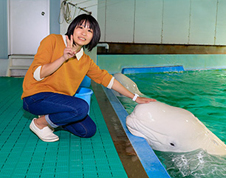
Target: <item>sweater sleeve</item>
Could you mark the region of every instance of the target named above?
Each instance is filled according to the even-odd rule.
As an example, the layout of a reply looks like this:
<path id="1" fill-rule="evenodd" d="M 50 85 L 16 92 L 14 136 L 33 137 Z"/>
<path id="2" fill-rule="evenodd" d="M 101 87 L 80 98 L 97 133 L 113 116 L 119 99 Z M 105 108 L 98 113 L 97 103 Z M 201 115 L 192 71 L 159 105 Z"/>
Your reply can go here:
<path id="1" fill-rule="evenodd" d="M 101 84 L 106 87 L 108 86 L 113 76 L 110 74 L 105 70 L 100 69 L 99 66 L 96 65 L 93 60 L 90 59 L 91 63 L 90 61 L 90 66 L 88 72 L 87 71 L 87 76 L 89 77 L 96 82 L 96 83 Z"/>
<path id="2" fill-rule="evenodd" d="M 32 72 L 34 73 L 36 69 L 40 66 L 44 66 L 43 65 L 51 62 L 51 60 L 55 44 L 56 40 L 54 36 L 55 35 L 50 35 L 48 36 L 41 41 L 40 45 L 36 54 L 34 57 L 33 66 L 32 64 L 33 69 L 32 67 Z"/>

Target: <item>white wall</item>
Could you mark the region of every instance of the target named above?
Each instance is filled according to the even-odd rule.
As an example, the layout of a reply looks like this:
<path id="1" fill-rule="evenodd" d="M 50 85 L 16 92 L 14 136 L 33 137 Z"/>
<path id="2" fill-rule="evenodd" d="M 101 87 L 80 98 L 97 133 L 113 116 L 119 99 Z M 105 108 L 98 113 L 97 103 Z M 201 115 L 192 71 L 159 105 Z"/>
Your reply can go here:
<path id="1" fill-rule="evenodd" d="M 100 24 L 102 32 L 101 42 L 116 42 L 139 43 L 171 44 L 180 44 L 211 45 L 226 45 L 226 22 L 225 18 L 226 14 L 226 0 L 98 0 L 98 20 Z"/>

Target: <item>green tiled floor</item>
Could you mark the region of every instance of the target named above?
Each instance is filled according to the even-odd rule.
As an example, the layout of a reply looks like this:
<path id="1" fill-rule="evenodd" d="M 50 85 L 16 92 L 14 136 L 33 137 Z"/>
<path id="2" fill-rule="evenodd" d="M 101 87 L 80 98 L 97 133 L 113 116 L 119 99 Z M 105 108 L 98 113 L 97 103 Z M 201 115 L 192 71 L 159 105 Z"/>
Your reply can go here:
<path id="1" fill-rule="evenodd" d="M 76 178 L 92 178 L 99 177 L 104 178 L 115 177 L 122 178 L 127 177 L 126 173 L 119 158 L 97 102 L 94 94 L 92 95 L 90 115 L 97 125 L 97 133 L 91 138 L 79 138 L 65 131 L 60 130 L 55 132 L 60 138 L 59 142 L 49 143 L 43 142 L 29 130 L 29 124 L 34 116 L 26 112 L 22 108 L 22 102 L 20 98 L 22 91 L 22 78 L 15 78 L 1 77 L 0 80 L 0 137 L 0 177 L 3 178 L 13 177 L 18 178 L 26 178 L 30 177 L 34 178 L 38 177 L 41 178 L 43 177 L 50 178 L 54 177 L 63 178 L 71 177 Z"/>

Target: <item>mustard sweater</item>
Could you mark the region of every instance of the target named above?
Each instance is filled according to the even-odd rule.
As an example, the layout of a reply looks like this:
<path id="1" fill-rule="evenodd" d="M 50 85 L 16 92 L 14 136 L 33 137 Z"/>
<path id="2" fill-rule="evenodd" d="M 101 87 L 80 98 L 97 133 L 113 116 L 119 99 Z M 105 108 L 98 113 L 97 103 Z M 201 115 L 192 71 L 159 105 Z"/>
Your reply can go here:
<path id="1" fill-rule="evenodd" d="M 74 57 L 63 63 L 59 69 L 49 76 L 40 81 L 36 81 L 33 76 L 34 71 L 40 66 L 42 66 L 45 64 L 50 63 L 61 57 L 66 46 L 63 40 L 62 35 L 51 34 L 42 40 L 38 49 L 37 53 L 34 57 L 34 60 L 28 70 L 25 76 L 23 83 L 23 91 L 22 98 L 36 94 L 42 92 L 51 92 L 63 94 L 73 96 L 74 95 L 85 76 L 86 75 L 97 83 L 101 84 L 106 87 L 107 87 L 112 77 L 106 70 L 101 70 L 94 62 L 89 56 L 84 53 L 82 57 L 78 60 Z"/>

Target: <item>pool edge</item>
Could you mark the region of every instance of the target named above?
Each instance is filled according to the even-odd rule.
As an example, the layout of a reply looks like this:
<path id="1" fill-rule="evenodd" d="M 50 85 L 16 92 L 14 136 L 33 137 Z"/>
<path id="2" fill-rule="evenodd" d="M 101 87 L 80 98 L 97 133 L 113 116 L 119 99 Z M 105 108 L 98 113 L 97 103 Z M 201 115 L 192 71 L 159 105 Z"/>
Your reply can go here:
<path id="1" fill-rule="evenodd" d="M 111 90 L 104 87 L 102 87 L 111 104 L 117 115 L 125 132 L 138 156 L 146 172 L 149 177 L 154 177 L 158 178 L 163 177 L 170 178 L 169 174 L 168 173 L 162 164 L 157 157 L 152 149 L 144 138 L 138 137 L 131 134 L 126 127 L 126 118 L 128 114 L 118 99 L 113 93 Z"/>

